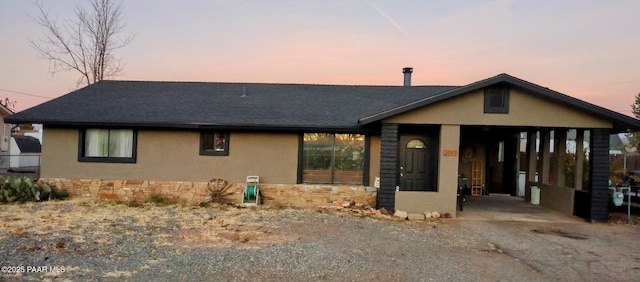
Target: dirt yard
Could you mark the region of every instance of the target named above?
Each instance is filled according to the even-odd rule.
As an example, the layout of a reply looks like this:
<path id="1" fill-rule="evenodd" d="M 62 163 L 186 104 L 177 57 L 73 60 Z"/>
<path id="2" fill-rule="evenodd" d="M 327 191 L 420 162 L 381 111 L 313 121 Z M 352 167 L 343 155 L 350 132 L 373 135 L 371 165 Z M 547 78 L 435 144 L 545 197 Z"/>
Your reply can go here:
<path id="1" fill-rule="evenodd" d="M 264 208 L 240 208 L 229 206 L 193 207 L 189 206 L 145 204 L 139 206 L 78 200 L 0 206 L 0 261 L 2 280 L 133 280 L 142 281 L 198 280 L 202 281 L 239 280 L 259 281 L 308 280 L 440 281 L 444 280 L 487 281 L 544 281 L 569 280 L 636 281 L 640 274 L 640 227 L 631 225 L 578 223 L 570 224 L 555 224 L 441 219 L 429 222 L 404 220 L 390 217 L 322 209 Z"/>

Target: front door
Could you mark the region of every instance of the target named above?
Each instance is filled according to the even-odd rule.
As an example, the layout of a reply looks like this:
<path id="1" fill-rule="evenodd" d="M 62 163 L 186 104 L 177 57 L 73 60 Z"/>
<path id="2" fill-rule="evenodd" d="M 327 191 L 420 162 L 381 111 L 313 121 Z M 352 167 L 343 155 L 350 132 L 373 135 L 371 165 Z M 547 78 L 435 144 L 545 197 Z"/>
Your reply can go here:
<path id="1" fill-rule="evenodd" d="M 399 155 L 400 155 L 398 171 L 399 171 L 399 187 L 401 191 L 437 191 L 435 179 L 433 149 L 429 138 L 417 136 L 401 136 L 400 141 L 400 146 Z"/>

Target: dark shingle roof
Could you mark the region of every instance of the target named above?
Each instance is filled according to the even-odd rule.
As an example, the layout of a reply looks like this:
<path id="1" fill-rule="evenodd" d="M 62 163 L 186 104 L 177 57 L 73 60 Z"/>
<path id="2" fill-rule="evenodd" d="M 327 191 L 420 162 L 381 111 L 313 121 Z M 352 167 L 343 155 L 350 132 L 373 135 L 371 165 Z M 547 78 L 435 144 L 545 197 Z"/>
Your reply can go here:
<path id="1" fill-rule="evenodd" d="M 30 136 L 14 135 L 11 137 L 13 137 L 21 153 L 40 153 L 41 151 L 41 144 L 40 142 L 37 138 Z"/>
<path id="2" fill-rule="evenodd" d="M 111 125 L 144 126 L 179 128 L 194 128 L 206 126 L 231 127 L 297 128 L 301 129 L 320 128 L 332 130 L 347 130 L 361 128 L 358 122 L 360 118 L 374 114 L 453 89 L 453 86 L 417 86 L 413 87 L 391 86 L 355 86 L 243 83 L 154 82 L 116 81 L 102 81 L 11 116 L 6 121 L 13 123 L 38 123 L 54 125 Z"/>
<path id="3" fill-rule="evenodd" d="M 640 130 L 640 121 L 630 117 L 583 101 L 503 73 L 465 86 L 368 86 L 244 83 L 167 82 L 117 81 L 102 81 L 5 118 L 7 123 L 41 123 L 46 125 L 154 127 L 167 128 L 256 128 L 281 130 L 318 129 L 325 131 L 345 131 L 362 130 L 364 125 L 377 122 L 385 118 L 493 85 L 501 83 L 524 89 L 537 96 L 592 114 L 612 120 L 614 125 L 614 131 L 623 132 L 628 129 Z"/>

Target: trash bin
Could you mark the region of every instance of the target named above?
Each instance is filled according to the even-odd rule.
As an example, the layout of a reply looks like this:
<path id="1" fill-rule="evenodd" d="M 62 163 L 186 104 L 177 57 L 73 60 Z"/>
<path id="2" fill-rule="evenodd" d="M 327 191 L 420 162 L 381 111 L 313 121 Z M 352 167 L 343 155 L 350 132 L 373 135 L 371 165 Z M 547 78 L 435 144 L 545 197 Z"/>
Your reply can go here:
<path id="1" fill-rule="evenodd" d="M 540 201 L 540 189 L 536 186 L 531 186 L 531 203 L 535 205 L 539 205 Z"/>

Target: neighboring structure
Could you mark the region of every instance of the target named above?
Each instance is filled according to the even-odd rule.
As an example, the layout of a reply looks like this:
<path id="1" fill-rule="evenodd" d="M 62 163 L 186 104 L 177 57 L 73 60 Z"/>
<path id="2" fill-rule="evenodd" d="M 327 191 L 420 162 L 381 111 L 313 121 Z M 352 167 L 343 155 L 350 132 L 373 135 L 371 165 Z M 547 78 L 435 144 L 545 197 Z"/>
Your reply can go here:
<path id="1" fill-rule="evenodd" d="M 13 135 L 10 144 L 9 170 L 14 170 L 18 171 L 23 170 L 36 172 L 40 166 L 41 144 L 39 139 L 35 137 L 26 135 Z"/>
<path id="2" fill-rule="evenodd" d="M 72 196 L 127 200 L 142 200 L 154 193 L 196 203 L 203 198 L 208 179 L 221 178 L 242 186 L 247 175 L 260 175 L 263 203 L 306 206 L 349 202 L 421 213 L 425 210 L 456 213 L 457 175 L 464 174 L 475 192 L 505 193 L 516 195 L 518 170 L 526 172 L 526 200 L 530 197 L 530 186 L 540 188 L 541 204 L 569 214 L 575 214 L 594 221 L 607 221 L 609 134 L 640 129 L 640 121 L 505 74 L 499 75 L 464 86 L 411 86 L 411 68 L 405 68 L 404 86 L 351 86 L 286 84 L 102 81 L 9 117 L 8 123 L 43 123 L 42 178 L 66 186 Z M 566 152 L 566 132 L 576 131 L 576 152 L 570 168 L 565 167 L 564 154 L 551 153 L 549 146 L 552 132 L 555 137 L 554 152 Z M 527 132 L 526 154 L 518 154 L 520 132 Z M 583 142 L 588 135 L 589 155 L 585 157 Z"/>
<path id="3" fill-rule="evenodd" d="M 13 112 L 8 108 L 0 103 L 0 118 L 1 116 L 0 123 L 0 172 L 4 171 L 8 168 L 9 164 L 9 147 L 11 135 L 11 124 L 5 124 L 4 118 L 13 114 Z"/>

